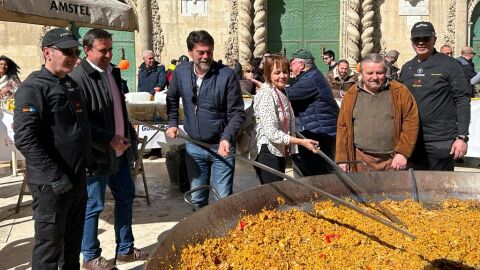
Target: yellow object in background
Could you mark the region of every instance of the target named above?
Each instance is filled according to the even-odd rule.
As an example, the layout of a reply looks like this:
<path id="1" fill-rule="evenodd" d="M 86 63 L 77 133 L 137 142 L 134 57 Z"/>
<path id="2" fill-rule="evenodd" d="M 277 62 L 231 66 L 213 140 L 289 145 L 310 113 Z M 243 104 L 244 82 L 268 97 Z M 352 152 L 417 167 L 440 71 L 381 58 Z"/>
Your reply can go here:
<path id="1" fill-rule="evenodd" d="M 13 111 L 15 106 L 14 105 L 14 99 L 11 99 L 7 100 L 7 110 L 12 111 Z"/>

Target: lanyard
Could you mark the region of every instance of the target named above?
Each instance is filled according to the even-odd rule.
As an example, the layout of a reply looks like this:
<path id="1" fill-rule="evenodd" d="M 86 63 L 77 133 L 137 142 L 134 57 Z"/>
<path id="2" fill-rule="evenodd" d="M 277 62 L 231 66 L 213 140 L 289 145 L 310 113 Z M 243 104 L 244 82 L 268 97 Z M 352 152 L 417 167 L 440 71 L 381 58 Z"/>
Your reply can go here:
<path id="1" fill-rule="evenodd" d="M 280 91 L 275 88 L 273 89 L 279 101 L 282 111 L 283 118 L 282 121 L 283 131 L 287 134 L 289 134 L 289 130 L 287 120 L 287 115 L 281 98 L 278 92 L 278 91 Z M 289 145 L 286 145 L 285 148 L 285 158 L 287 158 L 289 154 Z"/>

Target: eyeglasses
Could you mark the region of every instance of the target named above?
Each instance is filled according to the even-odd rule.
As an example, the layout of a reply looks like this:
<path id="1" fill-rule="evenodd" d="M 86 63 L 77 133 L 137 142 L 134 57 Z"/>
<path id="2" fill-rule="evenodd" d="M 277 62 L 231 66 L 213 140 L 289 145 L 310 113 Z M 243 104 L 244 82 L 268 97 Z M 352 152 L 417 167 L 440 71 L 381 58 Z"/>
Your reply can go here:
<path id="1" fill-rule="evenodd" d="M 323 60 L 329 60 L 329 57 L 324 57 Z"/>
<path id="2" fill-rule="evenodd" d="M 412 41 L 412 42 L 416 43 L 421 42 L 425 43 L 430 41 L 431 39 L 431 37 L 416 37 L 411 39 Z"/>
<path id="3" fill-rule="evenodd" d="M 245 73 L 253 73 L 253 70 L 245 70 Z"/>
<path id="4" fill-rule="evenodd" d="M 53 46 L 49 47 L 55 50 L 60 51 L 64 56 L 73 57 L 79 57 L 81 53 L 81 51 L 77 49 L 67 48 L 69 49 L 64 49 Z"/>

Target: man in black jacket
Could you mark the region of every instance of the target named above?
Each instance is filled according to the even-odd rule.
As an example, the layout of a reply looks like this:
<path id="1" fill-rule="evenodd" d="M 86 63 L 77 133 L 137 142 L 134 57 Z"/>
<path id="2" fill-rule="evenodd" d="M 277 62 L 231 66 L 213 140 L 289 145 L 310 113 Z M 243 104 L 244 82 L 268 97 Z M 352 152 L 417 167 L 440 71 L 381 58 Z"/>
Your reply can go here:
<path id="1" fill-rule="evenodd" d="M 470 97 L 471 89 L 467 83 L 463 71 L 455 59 L 437 52 L 434 47 L 436 40 L 435 30 L 431 22 L 418 22 L 412 27 L 411 34 L 412 45 L 417 55 L 402 67 L 400 81 L 408 87 L 417 102 L 420 119 L 420 130 L 416 146 L 411 159 L 413 168 L 425 170 L 437 170 L 454 171 L 454 160 L 463 157 L 467 151 L 468 133 L 470 117 Z"/>
<path id="2" fill-rule="evenodd" d="M 134 239 L 132 231 L 132 207 L 135 194 L 135 187 L 130 170 L 130 164 L 134 159 L 134 152 L 136 144 L 136 135 L 128 119 L 125 102 L 121 89 L 121 79 L 119 69 L 110 64 L 112 57 L 112 35 L 107 31 L 100 29 L 90 29 L 83 38 L 83 46 L 86 56 L 70 75 L 81 88 L 87 103 L 87 111 L 92 123 L 92 136 L 95 140 L 92 149 L 93 167 L 89 169 L 87 186 L 88 196 L 82 246 L 83 261 L 82 268 L 100 270 L 114 268 L 114 264 L 102 257 L 100 243 L 97 237 L 99 215 L 104 210 L 105 190 L 108 185 L 115 199 L 115 231 L 117 247 L 116 262 L 120 263 L 146 259 L 148 254 L 134 248 Z"/>
<path id="3" fill-rule="evenodd" d="M 90 141 L 90 133 L 85 104 L 78 86 L 67 74 L 73 69 L 79 54 L 79 43 L 71 32 L 61 28 L 56 28 L 46 33 L 41 43 L 45 64 L 39 71 L 35 71 L 25 80 L 16 93 L 14 117 L 15 144 L 18 150 L 25 156 L 28 185 L 33 197 L 33 217 L 35 221 L 35 242 L 32 255 L 32 269 L 46 270 L 69 269 L 80 269 L 79 258 L 86 201 L 86 162 Z"/>
<path id="4" fill-rule="evenodd" d="M 471 86 L 471 97 L 475 97 L 474 85 L 471 84 L 471 79 L 477 75 L 475 71 L 474 63 L 472 61 L 475 56 L 475 52 L 474 52 L 472 47 L 467 46 L 461 49 L 461 56 L 456 59 L 460 64 L 467 80 L 467 84 Z"/>
<path id="5" fill-rule="evenodd" d="M 235 151 L 235 138 L 244 120 L 244 105 L 240 89 L 240 84 L 232 69 L 213 61 L 214 39 L 207 31 L 191 31 L 187 39 L 187 46 L 192 62 L 183 63 L 176 67 L 167 95 L 167 109 L 169 121 L 169 127 L 166 133 L 169 138 L 176 138 L 178 134 L 179 99 L 182 98 L 185 117 L 184 127 L 189 136 L 196 140 L 212 145 L 208 148 L 190 143 L 186 144 L 186 161 L 192 189 L 210 183 L 222 198 L 232 194 L 235 159 L 229 154 Z M 192 194 L 192 202 L 199 207 L 208 205 L 208 190 L 203 189 Z"/>

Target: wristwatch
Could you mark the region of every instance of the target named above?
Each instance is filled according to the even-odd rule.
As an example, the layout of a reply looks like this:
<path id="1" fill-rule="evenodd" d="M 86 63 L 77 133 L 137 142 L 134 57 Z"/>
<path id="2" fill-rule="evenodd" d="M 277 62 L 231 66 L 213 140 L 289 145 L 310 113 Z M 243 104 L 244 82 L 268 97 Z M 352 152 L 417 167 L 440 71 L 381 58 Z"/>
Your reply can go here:
<path id="1" fill-rule="evenodd" d="M 469 140 L 469 137 L 465 135 L 458 135 L 456 139 L 458 139 L 464 141 L 466 144 Z"/>

